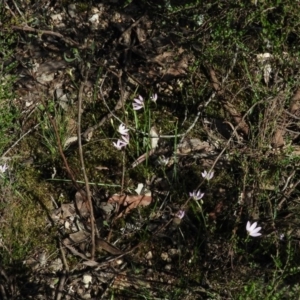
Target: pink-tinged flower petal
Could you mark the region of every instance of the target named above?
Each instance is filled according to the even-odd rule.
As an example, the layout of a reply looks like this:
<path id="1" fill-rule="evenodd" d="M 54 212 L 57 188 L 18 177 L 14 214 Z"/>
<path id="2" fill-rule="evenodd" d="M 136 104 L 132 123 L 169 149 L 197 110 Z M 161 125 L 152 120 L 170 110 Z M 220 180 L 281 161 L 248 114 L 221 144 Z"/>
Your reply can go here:
<path id="1" fill-rule="evenodd" d="M 143 105 L 139 105 L 139 104 L 134 103 L 132 104 L 133 106 L 133 110 L 139 110 L 143 108 Z"/>
<path id="2" fill-rule="evenodd" d="M 138 110 L 144 107 L 144 100 L 142 96 L 140 95 L 139 94 L 139 98 L 136 98 L 132 100 L 134 101 L 132 105 L 133 105 L 133 109 L 136 110 Z"/>
<path id="3" fill-rule="evenodd" d="M 119 150 L 121 150 L 124 146 L 128 145 L 124 142 L 125 141 L 119 140 L 115 143 L 114 141 L 113 143 L 114 147 L 118 149 Z"/>
<path id="4" fill-rule="evenodd" d="M 185 211 L 184 210 L 180 210 L 176 213 L 176 217 L 179 217 L 177 218 L 182 219 L 184 217 L 185 213 Z"/>
<path id="5" fill-rule="evenodd" d="M 156 93 L 151 96 L 151 101 L 156 102 L 158 97 Z"/>
<path id="6" fill-rule="evenodd" d="M 135 98 L 133 99 L 135 103 L 140 104 L 140 105 L 144 103 L 144 100 L 142 96 L 140 95 L 139 94 L 139 98 Z"/>
<path id="7" fill-rule="evenodd" d="M 122 143 L 123 141 L 126 145 L 130 142 L 129 141 L 130 138 L 128 134 L 124 134 L 126 135 L 122 135 L 122 141 L 123 139 Z"/>
<path id="8" fill-rule="evenodd" d="M 0 165 L 0 173 L 5 173 L 8 168 L 8 165 L 5 163 L 4 165 Z"/>

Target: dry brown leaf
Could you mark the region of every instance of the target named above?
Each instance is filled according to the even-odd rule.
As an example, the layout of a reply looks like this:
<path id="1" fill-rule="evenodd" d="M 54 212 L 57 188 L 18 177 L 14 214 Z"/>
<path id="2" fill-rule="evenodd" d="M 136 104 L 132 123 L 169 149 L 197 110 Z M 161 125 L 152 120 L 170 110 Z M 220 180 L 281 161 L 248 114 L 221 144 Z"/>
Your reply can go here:
<path id="1" fill-rule="evenodd" d="M 113 288 L 122 290 L 123 289 L 128 288 L 126 289 L 131 288 L 133 287 L 140 290 L 141 286 L 145 288 L 150 288 L 150 286 L 149 282 L 146 281 L 135 277 L 134 278 L 127 275 L 126 272 L 121 272 L 123 273 L 118 273 L 115 277 L 115 279 L 113 283 Z"/>
<path id="2" fill-rule="evenodd" d="M 63 60 L 55 60 L 51 61 L 48 61 L 40 65 L 37 70 L 37 74 L 40 75 L 44 73 L 53 73 L 57 72 L 57 70 L 64 68 L 67 66 L 67 62 Z"/>
<path id="3" fill-rule="evenodd" d="M 87 197 L 85 191 L 81 190 L 76 192 L 75 197 L 76 206 L 80 214 L 80 216 L 84 217 L 88 217 L 90 213 L 89 207 L 88 206 Z M 84 199 L 83 197 L 84 194 Z"/>
<path id="4" fill-rule="evenodd" d="M 140 27 L 137 27 L 136 30 L 136 34 L 139 41 L 139 43 L 143 43 L 147 38 L 147 32 L 145 31 L 146 30 Z"/>
<path id="5" fill-rule="evenodd" d="M 183 47 L 179 47 L 178 49 L 178 53 L 179 55 L 183 53 L 185 51 Z"/>
<path id="6" fill-rule="evenodd" d="M 148 206 L 152 201 L 152 196 L 146 195 L 122 195 L 116 194 L 114 195 L 108 199 L 108 203 L 116 203 L 120 205 L 122 207 L 126 207 L 126 209 L 119 214 L 117 218 L 127 214 L 133 209 L 139 206 Z"/>
<path id="7" fill-rule="evenodd" d="M 217 78 L 216 74 L 214 70 L 210 68 L 209 71 L 210 78 L 212 82 L 213 87 L 218 94 L 218 95 L 222 95 L 224 94 L 224 90 L 221 87 L 221 85 L 218 79 Z"/>
<path id="8" fill-rule="evenodd" d="M 271 143 L 274 148 L 279 148 L 284 146 L 285 144 L 285 142 L 283 136 L 285 132 L 285 130 L 281 129 L 277 129 L 275 135 L 273 137 L 272 143 Z"/>
<path id="9" fill-rule="evenodd" d="M 138 165 L 144 161 L 145 161 L 147 157 L 149 157 L 154 154 L 155 150 L 156 149 L 152 149 L 146 153 L 143 154 L 132 163 L 132 168 L 136 167 Z"/>
<path id="10" fill-rule="evenodd" d="M 81 230 L 70 234 L 69 237 L 64 240 L 66 243 L 70 244 L 77 243 L 75 244 L 80 243 L 88 239 L 90 235 L 85 231 L 83 230 Z"/>
<path id="11" fill-rule="evenodd" d="M 177 152 L 179 154 L 187 154 L 193 151 L 201 151 L 205 153 L 208 153 L 214 150 L 214 149 L 209 143 L 205 141 L 201 141 L 200 139 L 196 138 L 187 138 L 178 144 L 176 153 Z"/>
<path id="12" fill-rule="evenodd" d="M 156 56 L 152 59 L 152 61 L 157 63 L 162 66 L 165 66 L 166 63 L 169 63 L 173 61 L 173 56 L 174 58 L 175 53 L 170 51 L 165 51 L 167 52 L 163 52 L 163 53 Z"/>
<path id="13" fill-rule="evenodd" d="M 291 100 L 290 107 L 290 112 L 293 114 L 298 111 L 299 111 L 300 105 L 300 89 L 298 89 L 295 93 Z"/>
<path id="14" fill-rule="evenodd" d="M 109 243 L 103 239 L 99 238 L 96 238 L 96 251 L 101 252 L 102 248 L 103 249 L 109 253 L 113 255 L 120 255 L 124 253 L 113 245 Z"/>
<path id="15" fill-rule="evenodd" d="M 168 68 L 164 75 L 161 77 L 165 80 L 169 80 L 175 77 L 178 77 L 186 74 L 186 71 L 188 66 L 188 62 L 186 57 L 183 57 L 180 61 L 174 64 L 173 65 L 172 67 Z"/>
<path id="16" fill-rule="evenodd" d="M 246 137 L 250 134 L 249 133 L 250 129 L 248 125 L 245 121 L 242 116 L 236 109 L 233 105 L 227 101 L 224 101 L 223 104 L 225 109 L 226 109 L 233 119 L 235 124 L 239 126 L 239 130 L 243 132 Z"/>
<path id="17" fill-rule="evenodd" d="M 221 200 L 222 201 L 218 202 L 214 209 L 210 214 L 209 212 L 209 218 L 210 218 L 215 221 L 216 220 L 218 215 L 222 212 L 223 206 L 223 201 Z"/>
<path id="18" fill-rule="evenodd" d="M 61 215 L 63 220 L 64 220 L 69 217 L 75 215 L 76 213 L 74 205 L 75 204 L 69 203 L 65 204 L 62 204 L 61 207 Z"/>

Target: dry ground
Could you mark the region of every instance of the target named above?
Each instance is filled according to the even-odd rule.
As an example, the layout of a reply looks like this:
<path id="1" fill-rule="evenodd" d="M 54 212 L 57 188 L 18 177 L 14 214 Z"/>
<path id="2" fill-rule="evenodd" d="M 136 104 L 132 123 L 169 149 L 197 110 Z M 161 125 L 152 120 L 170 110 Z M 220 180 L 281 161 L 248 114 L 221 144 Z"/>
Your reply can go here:
<path id="1" fill-rule="evenodd" d="M 0 4 L 1 27 L 0 150 L 2 171 L 0 217 L 1 239 L 0 296 L 6 299 L 298 299 L 299 289 L 299 165 L 299 135 L 300 97 L 299 74 L 299 20 L 300 7 L 298 1 L 210 1 L 133 1 L 39 1 L 13 0 Z M 113 146 L 121 136 L 117 129 L 123 123 L 129 131 L 129 143 L 120 150 Z M 262 235 L 255 238 L 247 234 L 246 221 L 258 222 Z M 132 105 L 139 96 L 144 97 L 143 108 L 135 111 Z M 204 196 L 197 200 L 189 194 L 200 189 Z M 214 171 L 211 181 L 202 177 L 203 171 Z"/>

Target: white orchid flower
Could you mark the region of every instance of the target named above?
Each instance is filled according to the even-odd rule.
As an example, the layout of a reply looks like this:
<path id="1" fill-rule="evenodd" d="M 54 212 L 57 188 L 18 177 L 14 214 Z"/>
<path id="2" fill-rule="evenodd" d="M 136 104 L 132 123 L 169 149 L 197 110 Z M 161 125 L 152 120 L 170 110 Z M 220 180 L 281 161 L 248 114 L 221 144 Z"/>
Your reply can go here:
<path id="1" fill-rule="evenodd" d="M 152 102 L 156 103 L 158 97 L 156 93 L 154 94 L 150 97 L 150 98 Z"/>
<path id="2" fill-rule="evenodd" d="M 197 201 L 198 200 L 202 199 L 204 195 L 204 193 L 201 193 L 201 190 L 197 190 L 199 191 L 194 191 L 191 193 L 190 191 L 189 196 L 191 197 L 195 200 Z"/>
<path id="3" fill-rule="evenodd" d="M 246 229 L 249 235 L 255 237 L 259 236 L 262 234 L 260 233 L 259 232 L 261 229 L 261 227 L 257 227 L 257 222 L 254 222 L 251 226 L 251 224 L 248 220 L 246 227 Z"/>
<path id="4" fill-rule="evenodd" d="M 3 173 L 1 174 L 5 173 L 8 168 L 8 165 L 5 163 L 4 165 L 0 165 L 0 173 Z"/>
<path id="5" fill-rule="evenodd" d="M 214 171 L 209 171 L 208 173 L 205 169 L 205 171 L 201 173 L 201 174 L 203 178 L 208 180 L 208 181 L 213 178 L 214 174 Z"/>
<path id="6" fill-rule="evenodd" d="M 120 124 L 119 129 L 118 127 L 118 132 L 122 135 L 127 135 L 129 130 L 129 128 L 128 130 L 124 124 Z"/>
<path id="7" fill-rule="evenodd" d="M 127 143 L 119 139 L 118 140 L 115 144 L 115 142 L 113 142 L 114 147 L 118 149 L 119 150 L 120 150 L 127 145 Z"/>

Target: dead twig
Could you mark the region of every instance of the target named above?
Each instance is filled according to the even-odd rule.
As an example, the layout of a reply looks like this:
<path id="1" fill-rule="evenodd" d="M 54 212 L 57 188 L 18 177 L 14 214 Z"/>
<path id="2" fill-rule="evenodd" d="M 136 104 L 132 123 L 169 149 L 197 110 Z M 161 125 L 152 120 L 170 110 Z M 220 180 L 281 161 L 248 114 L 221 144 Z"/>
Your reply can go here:
<path id="1" fill-rule="evenodd" d="M 212 93 L 208 100 L 203 104 L 199 104 L 197 108 L 198 112 L 192 124 L 191 125 L 182 136 L 181 141 L 182 142 L 188 133 L 193 129 L 195 125 L 198 121 L 202 113 L 202 109 L 207 107 L 212 100 L 214 99 L 217 94 L 222 92 L 222 87 L 228 78 L 228 77 L 232 71 L 236 63 L 237 59 L 238 51 L 238 47 L 237 47 L 232 63 L 225 76 L 222 80 L 222 81 L 221 85 L 216 77 L 214 71 L 213 73 L 211 68 L 210 70 L 210 74 L 212 81 L 213 86 L 215 90 Z"/>
<path id="2" fill-rule="evenodd" d="M 91 250 L 91 259 L 94 260 L 96 246 L 95 245 L 95 228 L 94 215 L 93 206 L 90 188 L 89 187 L 89 183 L 88 178 L 86 172 L 84 160 L 83 155 L 82 145 L 81 134 L 81 124 L 82 106 L 83 88 L 86 83 L 88 75 L 88 71 L 86 71 L 84 82 L 81 82 L 78 95 L 78 126 L 77 130 L 78 140 L 79 153 L 81 166 L 84 178 L 87 197 L 87 200 L 89 205 L 91 224 L 91 241 L 92 245 Z"/>
<path id="3" fill-rule="evenodd" d="M 1 295 L 3 300 L 7 300 L 8 299 L 6 294 L 4 286 L 1 284 L 0 283 L 0 287 Z"/>
<path id="4" fill-rule="evenodd" d="M 215 92 L 212 94 L 214 98 L 216 94 L 217 95 L 223 98 L 225 93 L 224 84 L 228 78 L 233 69 L 235 65 L 237 60 L 238 48 L 237 48 L 231 65 L 229 69 L 224 78 L 223 78 L 221 82 L 218 79 L 215 72 L 212 68 L 209 67 L 208 73 L 208 77 L 209 77 L 212 85 Z M 238 129 L 243 132 L 247 137 L 248 135 L 250 130 L 248 124 L 243 119 L 241 115 L 235 108 L 232 104 L 224 99 L 222 99 L 222 102 L 224 107 L 234 119 L 235 124 L 239 124 L 239 128 Z M 207 106 L 209 102 L 208 100 L 205 104 Z M 210 97 L 210 102 L 212 99 L 212 97 Z"/>
<path id="5" fill-rule="evenodd" d="M 34 33 L 42 35 L 44 34 L 46 35 L 50 35 L 55 36 L 61 39 L 68 44 L 72 45 L 73 46 L 80 46 L 80 44 L 71 39 L 67 37 L 65 37 L 61 34 L 60 33 L 48 30 L 42 30 L 33 28 L 26 25 L 27 26 L 14 26 L 10 27 L 14 30 L 19 31 L 35 32 Z"/>
<path id="6" fill-rule="evenodd" d="M 14 0 L 12 0 L 12 2 L 14 5 L 19 14 L 26 23 L 26 18 L 25 18 L 23 13 L 22 13 L 17 5 Z"/>
<path id="7" fill-rule="evenodd" d="M 60 276 L 59 283 L 57 287 L 55 296 L 55 300 L 58 300 L 62 299 L 63 295 L 64 286 L 67 276 L 67 271 L 65 270 L 63 270 L 61 275 Z"/>
<path id="8" fill-rule="evenodd" d="M 5 158 L 5 157 L 17 144 L 31 132 L 37 128 L 40 124 L 36 124 L 33 128 L 30 129 L 17 140 L 11 147 L 2 154 L 1 159 Z"/>
<path id="9" fill-rule="evenodd" d="M 63 149 L 60 138 L 55 120 L 51 117 L 48 111 L 46 109 L 46 113 L 49 120 L 54 130 L 58 148 L 60 155 L 62 159 L 67 172 L 69 177 L 71 180 L 75 188 L 79 191 L 81 191 L 81 189 L 76 180 L 69 166 L 66 158 L 64 154 Z M 42 98 L 40 99 L 44 107 L 47 107 L 45 102 Z M 85 197 L 85 195 L 83 192 L 82 197 Z"/>
<path id="10" fill-rule="evenodd" d="M 65 256 L 65 252 L 63 246 L 62 248 L 62 244 L 60 240 L 59 242 L 59 246 L 61 254 L 64 267 L 67 272 L 69 272 L 69 267 Z"/>
<path id="11" fill-rule="evenodd" d="M 17 19 L 17 17 L 13 11 L 11 9 L 7 3 L 7 1 L 5 1 L 5 8 L 8 9 L 14 18 Z"/>

